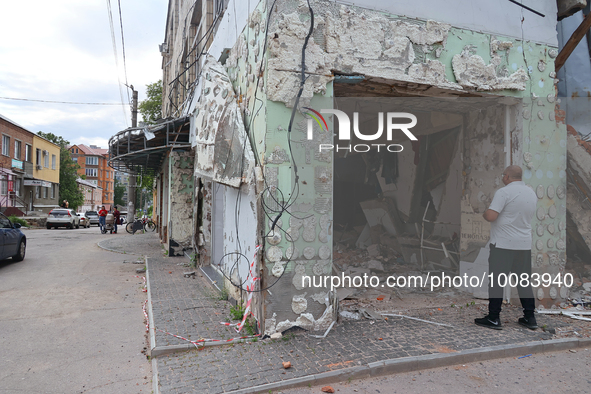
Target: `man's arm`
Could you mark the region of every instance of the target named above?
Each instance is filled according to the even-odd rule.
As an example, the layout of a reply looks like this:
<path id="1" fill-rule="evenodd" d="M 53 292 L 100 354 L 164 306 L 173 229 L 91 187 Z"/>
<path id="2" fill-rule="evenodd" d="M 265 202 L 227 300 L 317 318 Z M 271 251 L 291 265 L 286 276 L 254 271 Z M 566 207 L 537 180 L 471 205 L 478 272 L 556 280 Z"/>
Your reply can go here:
<path id="1" fill-rule="evenodd" d="M 498 217 L 499 213 L 491 209 L 488 209 L 484 212 L 483 217 L 484 219 L 489 222 L 495 222 Z"/>

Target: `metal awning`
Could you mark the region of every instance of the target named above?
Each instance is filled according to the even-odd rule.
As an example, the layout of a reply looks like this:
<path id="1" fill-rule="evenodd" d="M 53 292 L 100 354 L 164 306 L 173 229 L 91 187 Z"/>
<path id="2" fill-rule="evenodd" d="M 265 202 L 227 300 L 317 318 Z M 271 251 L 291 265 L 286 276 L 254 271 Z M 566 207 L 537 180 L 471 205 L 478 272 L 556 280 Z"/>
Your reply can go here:
<path id="1" fill-rule="evenodd" d="M 126 129 L 111 137 L 109 141 L 109 165 L 118 171 L 129 173 L 157 173 L 160 169 L 169 152 L 179 149 L 186 150 L 192 149 L 189 139 L 190 123 L 189 116 L 181 118 L 166 119 L 157 124 L 153 125 Z"/>

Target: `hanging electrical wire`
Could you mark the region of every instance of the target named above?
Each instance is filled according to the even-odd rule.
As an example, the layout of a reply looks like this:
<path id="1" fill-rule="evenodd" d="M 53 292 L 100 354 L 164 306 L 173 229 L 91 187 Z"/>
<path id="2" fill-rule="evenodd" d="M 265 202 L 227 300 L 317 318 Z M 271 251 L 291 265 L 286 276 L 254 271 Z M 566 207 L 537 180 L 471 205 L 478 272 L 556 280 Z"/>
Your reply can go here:
<path id="1" fill-rule="evenodd" d="M 314 26 L 314 13 L 309 1 L 307 0 L 311 22 L 309 30 L 302 47 L 301 70 L 301 76 L 300 87 L 298 91 L 288 127 L 288 140 L 289 152 L 295 179 L 289 198 L 286 200 L 281 190 L 277 187 L 272 187 L 267 184 L 266 177 L 263 177 L 266 186 L 263 192 L 262 206 L 265 216 L 272 222 L 269 232 L 262 238 L 272 238 L 276 231 L 283 233 L 286 240 L 291 243 L 291 255 L 287 256 L 287 261 L 280 263 L 286 267 L 294 256 L 295 244 L 290 233 L 279 225 L 280 218 L 285 213 L 291 214 L 288 209 L 296 202 L 299 195 L 299 178 L 297 166 L 291 146 L 291 132 L 299 101 L 303 93 L 304 86 L 307 79 L 306 74 L 306 63 L 305 54 L 309 40 L 313 32 Z M 243 288 L 244 283 L 248 282 L 249 274 L 241 283 L 237 283 L 232 279 L 234 271 L 239 270 L 239 264 L 242 259 L 248 260 L 241 251 L 241 246 L 238 241 L 238 251 L 227 253 L 220 259 L 219 266 L 227 266 L 222 262 L 226 257 L 235 256 L 234 262 L 228 269 L 229 275 L 220 270 L 226 279 L 234 286 L 242 291 L 255 292 L 260 292 L 268 290 L 280 281 L 285 272 L 285 267 L 273 283 L 267 286 L 256 290 Z M 253 122 L 261 107 L 255 113 L 254 108 L 257 101 L 263 101 L 257 98 L 260 78 L 262 74 L 262 63 L 258 74 L 255 88 L 252 114 L 247 126 L 247 133 L 251 131 Z M 269 9 L 269 14 L 266 21 L 265 38 L 262 59 L 266 51 L 270 17 L 275 4 L 275 0 Z M 239 229 L 238 222 L 240 210 L 240 198 L 237 198 L 235 209 L 235 230 L 238 238 Z M 278 209 L 269 206 L 265 200 L 264 195 L 269 196 Z M 255 158 L 259 156 L 255 146 Z M 298 221 L 306 218 L 298 218 L 294 216 Z M 273 195 L 273 191 L 277 193 L 277 197 Z M 243 146 L 243 155 L 246 147 Z"/>
<path id="2" fill-rule="evenodd" d="M 122 19 L 121 4 L 120 0 L 118 0 L 118 4 L 119 18 L 120 24 L 121 38 L 122 46 L 123 64 L 125 80 L 125 86 L 129 86 L 127 75 L 126 62 L 126 55 L 125 48 L 124 33 Z M 129 95 L 129 89 L 126 89 L 127 94 L 128 98 L 128 102 L 132 103 L 131 102 L 131 99 Z"/>
<path id="3" fill-rule="evenodd" d="M 115 32 L 113 22 L 112 11 L 111 7 L 110 0 L 106 0 L 107 4 L 108 13 L 110 26 L 112 43 L 114 53 L 116 68 L 117 66 L 117 73 L 118 85 L 120 93 L 121 103 L 124 104 L 124 98 L 121 81 L 119 75 L 119 67 L 117 49 L 115 36 Z M 126 127 L 129 127 L 127 116 L 124 106 L 122 109 L 126 125 Z"/>
<path id="4" fill-rule="evenodd" d="M 121 105 L 125 106 L 127 104 L 121 103 L 108 103 L 86 102 L 80 102 L 62 101 L 46 100 L 36 99 L 20 98 L 4 97 L 0 97 L 0 99 L 8 100 L 25 101 L 33 102 L 50 103 L 65 104 L 88 105 L 114 105 L 121 106 Z"/>

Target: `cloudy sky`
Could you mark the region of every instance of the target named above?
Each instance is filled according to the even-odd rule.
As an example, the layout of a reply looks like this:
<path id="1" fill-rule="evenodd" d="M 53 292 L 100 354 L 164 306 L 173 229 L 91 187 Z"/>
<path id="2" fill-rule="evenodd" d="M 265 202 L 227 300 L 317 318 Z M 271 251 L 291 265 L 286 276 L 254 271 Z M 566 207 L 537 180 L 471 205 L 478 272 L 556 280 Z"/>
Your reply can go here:
<path id="1" fill-rule="evenodd" d="M 118 0 L 27 0 L 4 2 L 0 7 L 0 93 L 0 114 L 33 132 L 41 131 L 54 133 L 73 143 L 94 144 L 106 149 L 111 136 L 131 125 L 129 98 L 132 92 L 126 88 L 118 4 Z M 164 39 L 168 0 L 120 0 L 123 26 L 127 80 L 139 93 L 139 101 L 145 99 L 145 85 L 161 79 L 161 56 L 157 47 Z M 53 101 L 93 103 L 119 103 L 119 105 L 81 105 L 11 100 L 6 98 Z M 111 35 L 108 7 L 110 1 L 117 51 L 116 63 Z M 125 105 L 121 105 L 122 95 Z"/>

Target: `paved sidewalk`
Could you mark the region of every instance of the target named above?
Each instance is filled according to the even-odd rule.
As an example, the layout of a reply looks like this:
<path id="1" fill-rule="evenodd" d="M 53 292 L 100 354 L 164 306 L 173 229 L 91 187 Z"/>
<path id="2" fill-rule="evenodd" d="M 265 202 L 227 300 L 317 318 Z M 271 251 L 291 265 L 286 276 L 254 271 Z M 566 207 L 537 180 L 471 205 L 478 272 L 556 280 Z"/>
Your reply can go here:
<path id="1" fill-rule="evenodd" d="M 547 328 L 531 331 L 516 324 L 522 308 L 506 306 L 502 314 L 504 329 L 499 331 L 474 326 L 473 319 L 484 315 L 484 305 L 454 307 L 449 305 L 404 311 L 404 315 L 453 326 L 448 327 L 400 317 L 389 317 L 387 321 L 346 321 L 334 326 L 326 338 L 318 339 L 299 329 L 289 330 L 282 339 L 208 347 L 202 350 L 193 349 L 185 352 L 158 356 L 153 364 L 159 384 L 154 390 L 163 394 L 182 393 L 267 392 L 287 387 L 336 381 L 395 372 L 420 369 L 506 356 L 515 356 L 556 349 L 591 345 L 589 340 L 575 332 L 589 323 L 574 321 L 562 316 L 538 315 L 538 324 Z M 194 270 L 187 267 L 189 260 L 181 257 L 165 257 L 156 234 L 119 235 L 101 242 L 100 246 L 115 251 L 148 255 L 148 275 L 155 343 L 152 348 L 164 349 L 192 345 L 188 342 L 165 333 L 160 330 L 192 340 L 204 338 L 225 340 L 239 336 L 232 328 L 221 325 L 221 321 L 228 321 L 230 306 L 228 302 L 219 300 L 216 293 L 198 269 L 195 278 L 185 278 L 182 273 Z M 573 338 L 559 339 L 548 331 L 552 328 L 564 331 Z M 292 367 L 286 370 L 280 365 L 284 361 L 291 361 Z"/>

